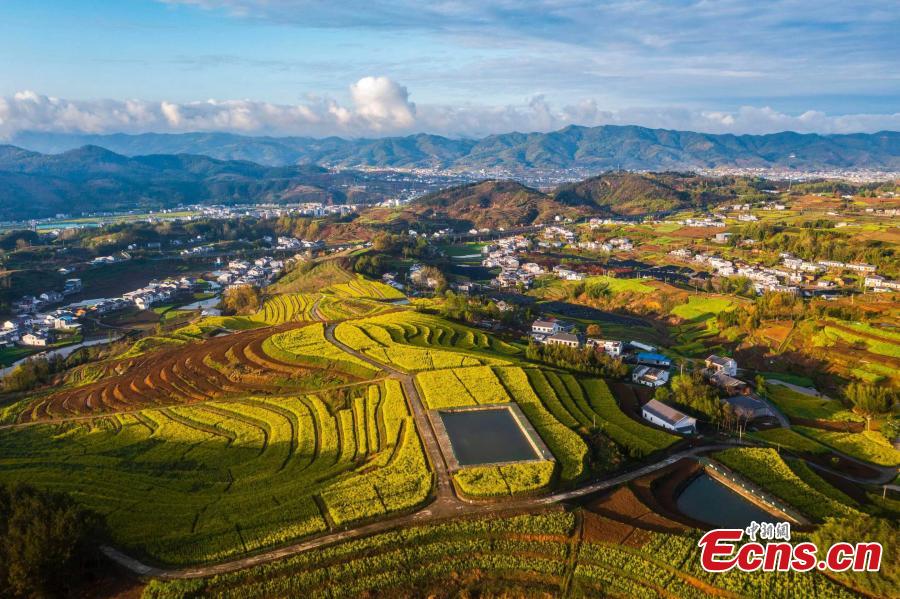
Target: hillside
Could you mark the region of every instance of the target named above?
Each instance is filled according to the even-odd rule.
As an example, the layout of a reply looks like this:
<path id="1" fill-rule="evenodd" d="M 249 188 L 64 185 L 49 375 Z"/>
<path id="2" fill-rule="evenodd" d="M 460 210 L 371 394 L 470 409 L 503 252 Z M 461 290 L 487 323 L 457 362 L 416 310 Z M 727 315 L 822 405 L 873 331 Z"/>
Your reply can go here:
<path id="1" fill-rule="evenodd" d="M 713 203 L 735 197 L 735 180 L 731 178 L 716 179 L 681 173 L 648 173 L 610 172 L 578 182 L 562 186 L 553 193 L 555 200 L 561 204 L 572 206 L 585 206 L 621 215 L 636 216 L 670 211 Z"/>
<path id="2" fill-rule="evenodd" d="M 417 218 L 425 218 L 434 220 L 445 219 L 467 223 L 471 226 L 493 228 L 502 227 L 507 228 L 551 220 L 556 215 L 578 216 L 590 212 L 583 206 L 562 206 L 551 197 L 537 190 L 509 180 L 488 180 L 451 188 L 427 195 L 412 202 L 407 210 L 408 214 Z"/>
<path id="3" fill-rule="evenodd" d="M 721 167 L 775 167 L 811 170 L 826 168 L 855 168 L 900 170 L 900 132 L 885 131 L 871 134 L 824 135 L 787 132 L 764 135 L 723 135 L 628 126 L 605 125 L 596 127 L 571 126 L 548 133 L 508 133 L 477 139 L 457 139 L 425 134 L 374 139 L 361 139 L 290 137 L 250 137 L 224 133 L 77 135 L 20 132 L 12 141 L 18 145 L 44 152 L 59 152 L 90 144 L 99 145 L 125 155 L 160 154 L 202 154 L 225 160 L 248 160 L 272 166 L 305 163 L 354 167 L 359 166 L 390 168 L 439 167 L 454 169 L 502 168 L 510 171 L 570 169 L 610 170 L 614 169 L 663 171 Z"/>
<path id="4" fill-rule="evenodd" d="M 61 213 L 76 214 L 81 212 L 172 207 L 181 203 L 213 202 L 218 203 L 328 201 L 341 202 L 346 198 L 338 185 L 349 177 L 337 176 L 318 166 L 268 167 L 245 161 L 224 161 L 197 155 L 156 155 L 127 157 L 96 146 L 89 146 L 55 155 L 41 154 L 3 145 L 0 149 L 0 219 L 39 218 Z"/>

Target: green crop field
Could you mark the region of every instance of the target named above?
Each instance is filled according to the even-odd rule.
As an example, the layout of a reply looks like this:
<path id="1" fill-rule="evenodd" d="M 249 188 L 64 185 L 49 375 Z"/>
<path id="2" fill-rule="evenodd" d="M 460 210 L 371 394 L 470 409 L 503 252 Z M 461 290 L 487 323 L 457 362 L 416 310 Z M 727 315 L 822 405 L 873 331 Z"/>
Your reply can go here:
<path id="1" fill-rule="evenodd" d="M 884 466 L 900 466 L 900 451 L 896 450 L 880 433 L 869 431 L 858 433 L 849 433 L 829 431 L 808 427 L 797 426 L 793 429 L 814 440 L 857 459 Z"/>
<path id="2" fill-rule="evenodd" d="M 687 303 L 678 305 L 671 310 L 671 314 L 686 320 L 705 319 L 715 316 L 722 312 L 734 310 L 736 306 L 734 298 L 693 295 L 689 297 Z"/>
<path id="3" fill-rule="evenodd" d="M 470 366 L 508 363 L 508 358 L 522 353 L 520 349 L 476 330 L 451 323 L 436 317 L 407 311 L 403 311 L 342 323 L 336 328 L 335 335 L 339 341 L 380 361 L 391 364 L 408 371 L 415 371 Z"/>
<path id="4" fill-rule="evenodd" d="M 554 471 L 555 463 L 548 461 L 536 461 L 494 466 L 476 466 L 464 468 L 454 474 L 454 479 L 459 490 L 466 496 L 482 498 L 491 497 L 498 497 L 538 491 L 549 488 Z"/>
<path id="5" fill-rule="evenodd" d="M 696 558 L 698 533 L 675 534 L 639 529 L 625 542 L 603 541 L 583 538 L 575 513 L 559 511 L 541 514 L 473 519 L 401 529 L 319 549 L 236 572 L 201 579 L 152 582 L 145 591 L 143 599 L 172 599 L 190 597 L 239 597 L 247 599 L 274 597 L 415 597 L 419 596 L 452 597 L 649 597 L 697 598 L 702 597 L 795 597 L 848 599 L 856 595 L 818 572 L 742 572 L 737 569 L 715 574 L 705 572 Z M 601 518 L 599 526 L 623 526 Z"/>
<path id="6" fill-rule="evenodd" d="M 768 430 L 748 433 L 749 437 L 766 442 L 779 448 L 783 448 L 802 453 L 817 454 L 828 453 L 829 448 L 822 444 L 808 437 L 796 432 L 791 429 L 779 428 Z"/>
<path id="7" fill-rule="evenodd" d="M 834 497 L 845 497 L 800 462 L 793 461 L 789 463 L 782 459 L 775 449 L 745 448 L 735 448 L 716 453 L 713 457 L 811 518 L 821 521 L 828 517 L 851 514 L 855 511 L 845 502 L 839 501 Z M 794 471 L 795 466 L 801 475 Z"/>
<path id="8" fill-rule="evenodd" d="M 896 340 L 896 335 L 884 330 L 861 324 L 846 324 L 840 321 L 840 324 L 826 324 L 812 339 L 817 346 L 826 347 L 834 346 L 836 342 L 845 342 L 864 349 L 872 354 L 894 358 L 900 358 L 900 341 Z"/>
<path id="9" fill-rule="evenodd" d="M 154 409 L 63 424 L 48 424 L 0 431 L 0 482 L 18 481 L 69 493 L 78 501 L 105 516 L 115 543 L 156 560 L 177 564 L 215 560 L 284 542 L 343 524 L 413 507 L 427 499 L 432 480 L 399 383 L 389 380 L 385 385 L 360 386 L 344 405 L 327 404 L 318 396 L 249 398 L 191 406 Z"/>

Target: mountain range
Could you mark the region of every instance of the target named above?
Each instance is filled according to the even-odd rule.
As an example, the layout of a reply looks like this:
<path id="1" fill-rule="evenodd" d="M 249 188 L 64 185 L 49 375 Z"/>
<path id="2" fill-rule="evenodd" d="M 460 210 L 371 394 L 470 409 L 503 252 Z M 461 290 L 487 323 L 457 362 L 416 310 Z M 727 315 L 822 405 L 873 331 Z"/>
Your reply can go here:
<path id="1" fill-rule="evenodd" d="M 822 135 L 787 132 L 763 135 L 712 134 L 628 126 L 605 126 L 591 127 L 571 126 L 548 133 L 506 133 L 478 139 L 455 139 L 428 134 L 370 139 L 287 137 L 255 137 L 224 133 L 138 134 L 88 135 L 21 132 L 10 141 L 22 147 L 46 153 L 59 153 L 86 145 L 97 145 L 127 156 L 154 154 L 186 154 L 203 155 L 222 160 L 245 160 L 268 166 L 307 164 L 347 167 L 369 167 L 389 169 L 432 168 L 472 171 L 485 169 L 504 170 L 511 173 L 573 169 L 601 171 L 619 169 L 646 171 L 689 170 L 731 167 L 790 168 L 801 170 L 838 169 L 869 169 L 900 170 L 900 132 L 886 131 L 869 134 Z"/>

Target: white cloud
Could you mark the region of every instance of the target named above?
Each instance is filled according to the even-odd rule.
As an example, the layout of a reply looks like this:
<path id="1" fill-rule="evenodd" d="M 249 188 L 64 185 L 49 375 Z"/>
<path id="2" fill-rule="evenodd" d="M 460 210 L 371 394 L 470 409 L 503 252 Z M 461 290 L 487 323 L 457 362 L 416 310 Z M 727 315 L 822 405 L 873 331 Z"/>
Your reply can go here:
<path id="1" fill-rule="evenodd" d="M 361 79 L 351 86 L 350 91 L 355 106 L 356 114 L 370 122 L 374 128 L 407 128 L 415 124 L 415 104 L 409 102 L 407 89 L 386 77 L 375 77 L 369 76 Z"/>
<path id="2" fill-rule="evenodd" d="M 567 106 L 554 107 L 542 96 L 535 96 L 520 104 L 491 106 L 479 105 L 456 106 L 412 103 L 408 89 L 388 77 L 364 77 L 350 86 L 351 105 L 345 106 L 330 98 L 310 96 L 305 103 L 289 105 L 249 100 L 209 100 L 183 103 L 136 100 L 67 100 L 25 91 L 0 99 L 0 138 L 10 139 L 19 131 L 76 133 L 224 131 L 248 134 L 321 136 L 336 135 L 351 137 L 397 135 L 424 132 L 453 136 L 481 137 L 488 134 L 515 131 L 550 131 L 569 125 L 631 124 L 652 127 L 719 133 L 768 133 L 786 130 L 823 133 L 873 132 L 880 130 L 900 130 L 900 114 L 853 114 L 833 116 L 814 109 L 793 116 L 765 107 L 746 106 L 734 111 L 669 108 L 632 108 L 608 110 L 589 98 Z"/>

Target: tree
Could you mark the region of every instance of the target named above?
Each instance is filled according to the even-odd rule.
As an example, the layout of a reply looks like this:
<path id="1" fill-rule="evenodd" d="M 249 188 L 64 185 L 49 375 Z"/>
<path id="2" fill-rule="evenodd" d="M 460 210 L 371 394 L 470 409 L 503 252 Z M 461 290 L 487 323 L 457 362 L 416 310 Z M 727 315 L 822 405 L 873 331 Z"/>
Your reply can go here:
<path id="1" fill-rule="evenodd" d="M 588 336 L 593 337 L 598 337 L 602 336 L 602 329 L 597 323 L 593 323 L 587 326 L 586 332 Z"/>
<path id="2" fill-rule="evenodd" d="M 223 313 L 230 314 L 245 315 L 254 313 L 260 308 L 260 293 L 257 287 L 249 285 L 241 285 L 243 286 L 234 287 L 227 289 L 223 295 L 222 304 Z"/>
<path id="3" fill-rule="evenodd" d="M 767 383 L 764 376 L 758 373 L 755 378 L 755 390 L 757 394 L 763 397 L 767 397 L 768 393 Z"/>
<path id="4" fill-rule="evenodd" d="M 672 401 L 704 414 L 714 421 L 718 421 L 722 416 L 721 404 L 714 389 L 705 382 L 698 372 L 690 374 L 678 375 L 672 378 L 671 386 L 672 390 Z"/>
<path id="5" fill-rule="evenodd" d="M 50 597 L 68 595 L 85 572 L 85 561 L 92 556 L 92 545 L 102 532 L 101 522 L 97 517 L 81 508 L 67 495 L 42 491 L 23 485 L 10 487 L 0 486 L 0 588 L 4 589 L 3 596 L 22 597 Z"/>
<path id="6" fill-rule="evenodd" d="M 868 429 L 871 418 L 879 414 L 888 413 L 896 402 L 896 393 L 885 387 L 856 382 L 849 384 L 845 390 L 845 396 L 854 406 L 853 410 L 866 418 Z"/>

